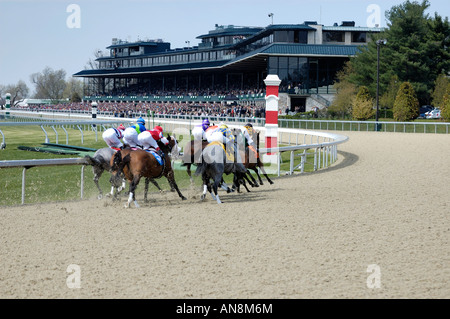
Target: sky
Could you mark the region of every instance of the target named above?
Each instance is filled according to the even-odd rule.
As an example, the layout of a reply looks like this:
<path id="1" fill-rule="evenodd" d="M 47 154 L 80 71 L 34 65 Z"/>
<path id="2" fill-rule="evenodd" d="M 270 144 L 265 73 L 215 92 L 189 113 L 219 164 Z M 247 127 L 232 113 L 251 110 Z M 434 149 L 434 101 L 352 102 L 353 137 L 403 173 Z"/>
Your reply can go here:
<path id="1" fill-rule="evenodd" d="M 160 39 L 171 43 L 171 49 L 187 46 L 186 41 L 193 47 L 201 41 L 195 37 L 215 29 L 215 24 L 222 25 L 249 26 L 265 27 L 272 23 L 277 24 L 300 24 L 306 21 L 316 21 L 321 24 L 329 26 L 344 21 L 355 21 L 356 26 L 372 26 L 377 23 L 386 28 L 385 12 L 394 6 L 403 3 L 403 0 L 275 0 L 101 0 L 0 0 L 0 85 L 16 84 L 20 80 L 25 81 L 30 90 L 30 95 L 35 91 L 30 79 L 31 74 L 41 72 L 47 67 L 57 70 L 62 69 L 66 71 L 68 80 L 74 74 L 84 69 L 90 59 L 94 59 L 95 52 L 100 50 L 108 54 L 106 49 L 111 43 L 113 38 L 131 41 L 150 39 Z M 450 6 L 448 0 L 430 0 L 429 14 L 433 16 L 435 12 L 444 17 L 450 17 Z M 268 13 L 274 13 L 271 18 Z"/>

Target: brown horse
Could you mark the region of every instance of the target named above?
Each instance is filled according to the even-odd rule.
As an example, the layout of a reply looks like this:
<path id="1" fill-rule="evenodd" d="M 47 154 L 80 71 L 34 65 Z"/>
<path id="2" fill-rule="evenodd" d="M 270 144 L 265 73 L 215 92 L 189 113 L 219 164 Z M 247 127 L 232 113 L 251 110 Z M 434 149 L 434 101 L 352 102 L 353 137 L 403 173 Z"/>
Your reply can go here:
<path id="1" fill-rule="evenodd" d="M 250 185 L 257 187 L 259 186 L 256 181 L 251 174 L 249 170 L 253 170 L 256 174 L 258 178 L 260 185 L 263 185 L 263 181 L 257 169 L 261 170 L 261 172 L 266 178 L 269 183 L 272 184 L 274 183 L 267 174 L 264 169 L 264 165 L 260 159 L 259 146 L 259 132 L 256 132 L 256 149 L 251 146 L 246 146 L 244 150 L 241 150 L 241 158 L 243 158 L 244 165 L 247 169 L 247 173 L 253 182 L 254 186 L 249 180 Z M 237 133 L 240 134 L 242 133 Z"/>
<path id="2" fill-rule="evenodd" d="M 169 155 L 173 147 L 178 147 L 175 139 L 169 136 L 168 137 L 169 143 L 167 146 L 160 142 L 158 144 L 164 154 L 163 162 L 162 166 L 153 155 L 143 150 L 134 150 L 124 149 L 117 152 L 111 160 L 112 178 L 122 178 L 123 175 L 129 182 L 129 196 L 128 201 L 125 207 L 129 207 L 131 202 L 133 201 L 136 207 L 139 207 L 135 197 L 135 191 L 142 177 L 146 177 L 146 191 L 144 200 L 147 201 L 146 194 L 147 196 L 148 183 L 147 181 L 151 179 L 157 179 L 163 176 L 165 176 L 169 182 L 170 186 L 175 189 L 182 200 L 187 200 L 181 193 L 175 181 L 174 172 L 171 163 L 171 159 Z"/>

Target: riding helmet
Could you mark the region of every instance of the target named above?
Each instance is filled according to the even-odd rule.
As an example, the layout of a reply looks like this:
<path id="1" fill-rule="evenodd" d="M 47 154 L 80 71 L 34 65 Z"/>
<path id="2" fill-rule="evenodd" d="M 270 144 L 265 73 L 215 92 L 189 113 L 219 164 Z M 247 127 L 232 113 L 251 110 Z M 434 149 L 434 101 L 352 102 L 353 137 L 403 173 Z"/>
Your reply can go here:
<path id="1" fill-rule="evenodd" d="M 121 124 L 118 126 L 118 130 L 123 130 L 121 131 L 125 130 L 125 128 L 123 124 Z"/>
<path id="2" fill-rule="evenodd" d="M 253 127 L 251 123 L 248 123 L 244 126 L 247 127 Z"/>
<path id="3" fill-rule="evenodd" d="M 163 132 L 163 128 L 160 126 L 155 126 L 155 128 L 154 129 L 160 132 Z"/>
<path id="4" fill-rule="evenodd" d="M 145 121 L 141 116 L 137 121 L 138 125 L 139 124 L 145 125 Z"/>
<path id="5" fill-rule="evenodd" d="M 204 119 L 202 122 L 202 126 L 203 130 L 206 130 L 210 125 L 210 123 L 208 119 Z"/>

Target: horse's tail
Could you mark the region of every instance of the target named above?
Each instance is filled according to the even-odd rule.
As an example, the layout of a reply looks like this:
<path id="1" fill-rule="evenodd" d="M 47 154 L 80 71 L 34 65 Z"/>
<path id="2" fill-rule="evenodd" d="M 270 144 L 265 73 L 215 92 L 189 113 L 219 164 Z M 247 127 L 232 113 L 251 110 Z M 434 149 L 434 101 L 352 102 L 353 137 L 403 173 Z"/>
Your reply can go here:
<path id="1" fill-rule="evenodd" d="M 88 155 L 87 154 L 84 158 L 87 164 L 95 167 L 100 167 L 102 166 L 102 162 L 101 164 L 95 157 L 92 157 Z"/>
<path id="2" fill-rule="evenodd" d="M 196 163 L 197 167 L 195 172 L 194 175 L 194 176 L 198 176 L 203 174 L 205 171 L 207 166 L 205 161 L 203 157 L 203 152 L 201 156 L 201 161 L 198 163 Z"/>
<path id="3" fill-rule="evenodd" d="M 114 173 L 114 171 L 118 171 L 122 163 L 122 153 L 119 151 L 118 151 L 114 154 L 113 161 L 113 162 L 111 166 L 111 169 Z"/>

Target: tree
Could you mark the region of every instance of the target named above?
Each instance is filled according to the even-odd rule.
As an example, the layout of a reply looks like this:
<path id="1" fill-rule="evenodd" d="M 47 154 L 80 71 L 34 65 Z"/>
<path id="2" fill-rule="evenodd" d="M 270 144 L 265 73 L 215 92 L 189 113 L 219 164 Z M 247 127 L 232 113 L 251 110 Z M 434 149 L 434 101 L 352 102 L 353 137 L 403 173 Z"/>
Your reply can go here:
<path id="1" fill-rule="evenodd" d="M 352 105 L 352 115 L 354 119 L 361 121 L 366 120 L 374 116 L 375 112 L 374 107 L 373 109 L 374 102 L 371 96 L 367 87 L 363 86 L 359 88 L 357 95 L 353 98 Z"/>
<path id="2" fill-rule="evenodd" d="M 408 82 L 403 82 L 400 87 L 394 103 L 393 112 L 394 119 L 397 121 L 407 121 L 412 120 L 418 117 L 419 113 L 419 102 L 417 98 L 413 86 Z"/>
<path id="3" fill-rule="evenodd" d="M 448 85 L 450 82 L 449 78 L 445 75 L 444 74 L 440 74 L 437 78 L 435 82 L 435 87 L 433 92 L 431 96 L 432 96 L 432 105 L 436 106 L 436 107 L 441 105 L 443 101 L 444 96 L 446 92 Z"/>
<path id="4" fill-rule="evenodd" d="M 430 7 L 429 0 L 425 0 L 420 3 L 408 1 L 394 7 L 386 12 L 386 18 L 388 22 L 388 27 L 385 31 L 373 36 L 371 42 L 355 56 L 351 60 L 354 72 L 349 76 L 350 81 L 358 86 L 367 86 L 371 94 L 375 96 L 376 88 L 377 45 L 375 40 L 386 39 L 388 44 L 380 47 L 380 93 L 384 94 L 393 75 L 397 75 L 399 82 L 411 82 L 419 99 L 422 104 L 429 104 L 430 98 L 437 76 L 442 73 L 447 74 L 450 70 L 450 24 L 447 17 L 444 21 L 437 13 L 433 18 L 424 12 Z"/>
<path id="5" fill-rule="evenodd" d="M 395 101 L 396 96 L 400 86 L 400 83 L 397 75 L 393 75 L 385 91 L 381 96 L 379 101 L 382 108 L 388 109 L 392 109 Z"/>
<path id="6" fill-rule="evenodd" d="M 2 96 L 7 94 L 5 93 L 9 93 L 11 94 L 11 98 L 10 100 L 11 106 L 14 106 L 16 102 L 17 102 L 28 97 L 29 91 L 29 89 L 25 82 L 21 80 L 19 80 L 16 84 L 12 84 L 5 86 L 4 85 L 1 89 Z"/>
<path id="7" fill-rule="evenodd" d="M 56 102 L 57 101 L 63 98 L 64 90 L 66 86 L 66 80 L 65 82 L 66 72 L 61 69 L 55 71 L 49 67 L 47 67 L 40 73 L 35 73 L 31 75 L 31 81 L 35 86 L 35 98 L 40 99 L 50 99 Z"/>
<path id="8" fill-rule="evenodd" d="M 68 98 L 71 102 L 81 102 L 83 95 L 83 82 L 74 78 L 72 78 L 66 82 L 66 86 L 64 90 L 63 95 L 64 98 Z"/>
<path id="9" fill-rule="evenodd" d="M 440 105 L 441 113 L 441 117 L 446 121 L 450 121 L 450 83 L 448 83 L 447 86 L 446 91 L 443 97 L 442 101 Z"/>
<path id="10" fill-rule="evenodd" d="M 336 94 L 331 105 L 327 109 L 328 114 L 332 116 L 339 116 L 344 119 L 351 111 L 351 102 L 356 93 L 356 86 L 348 80 L 349 74 L 353 72 L 351 64 L 347 63 L 342 70 L 337 73 L 335 82 L 334 83 L 334 87 L 336 90 Z"/>

